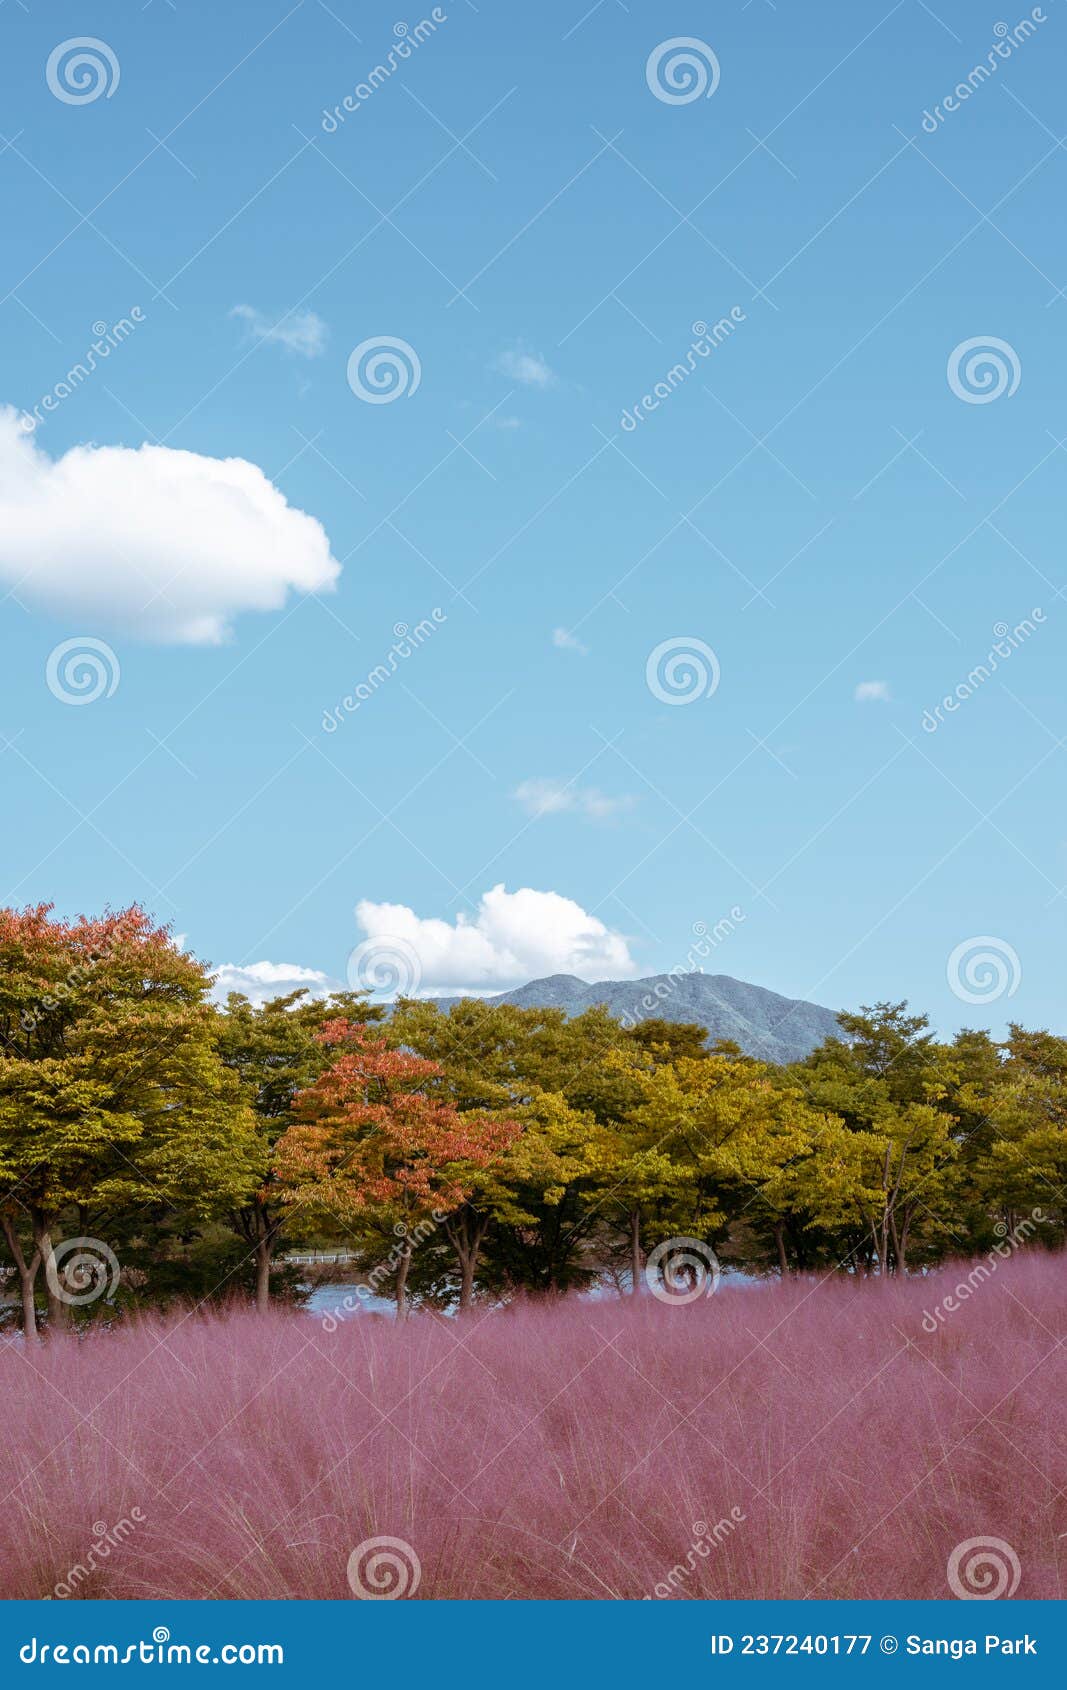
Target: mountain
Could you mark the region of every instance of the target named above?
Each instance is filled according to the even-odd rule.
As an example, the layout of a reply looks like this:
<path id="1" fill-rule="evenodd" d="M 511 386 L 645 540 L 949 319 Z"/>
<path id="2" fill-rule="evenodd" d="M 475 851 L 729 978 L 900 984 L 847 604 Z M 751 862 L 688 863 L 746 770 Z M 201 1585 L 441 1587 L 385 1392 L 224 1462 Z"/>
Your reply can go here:
<path id="1" fill-rule="evenodd" d="M 491 1004 L 509 1003 L 520 1007 L 561 1008 L 570 1016 L 600 1004 L 628 1026 L 652 1016 L 675 1022 L 697 1022 L 708 1029 L 710 1043 L 720 1038 L 732 1039 L 750 1056 L 784 1064 L 804 1057 L 828 1036 L 841 1034 L 834 1010 L 790 998 L 725 975 L 709 975 L 696 971 L 673 975 L 664 974 L 630 981 L 603 981 L 589 984 L 570 974 L 555 974 L 486 1000 Z M 444 1011 L 462 999 L 454 997 L 435 1000 Z"/>

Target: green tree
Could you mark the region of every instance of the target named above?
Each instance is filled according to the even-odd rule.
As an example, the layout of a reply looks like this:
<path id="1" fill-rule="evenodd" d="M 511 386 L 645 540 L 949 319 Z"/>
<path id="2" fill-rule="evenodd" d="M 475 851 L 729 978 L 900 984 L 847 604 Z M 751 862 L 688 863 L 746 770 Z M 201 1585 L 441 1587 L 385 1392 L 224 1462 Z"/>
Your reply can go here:
<path id="1" fill-rule="evenodd" d="M 913 1251 L 924 1260 L 936 1260 L 950 1240 L 961 1242 L 961 1186 L 957 1165 L 964 1136 L 956 1110 L 963 1070 L 982 1065 L 983 1051 L 972 1039 L 954 1047 L 937 1043 L 926 1016 L 909 1013 L 907 1004 L 885 1002 L 838 1017 L 846 1038 L 831 1038 L 789 1072 L 790 1081 L 801 1085 L 815 1108 L 833 1114 L 862 1139 L 859 1175 L 853 1193 L 860 1230 L 857 1238 L 848 1226 L 839 1242 L 839 1260 L 871 1270 L 904 1272 Z"/>
<path id="2" fill-rule="evenodd" d="M 38 1272 L 45 1269 L 51 1323 L 62 1324 L 68 1309 L 55 1255 L 63 1217 L 73 1210 L 81 1231 L 107 1226 L 110 1216 L 167 1203 L 206 1217 L 234 1200 L 247 1181 L 252 1124 L 235 1079 L 221 1064 L 215 1047 L 217 1014 L 207 1000 L 211 981 L 204 970 L 137 906 L 97 918 L 58 921 L 44 905 L 25 910 L 0 910 L 0 1223 L 19 1277 L 24 1330 L 36 1332 L 35 1291 Z"/>
<path id="3" fill-rule="evenodd" d="M 1067 1230 L 1067 1040 L 1044 1030 L 1029 1031 L 1012 1023 L 994 1083 L 975 1088 L 974 1103 L 984 1109 L 984 1131 L 973 1136 L 973 1177 L 977 1193 L 990 1222 L 990 1232 L 999 1222 L 1000 1232 L 1014 1232 L 1021 1221 L 1032 1221 L 1039 1210 L 1038 1233 L 1050 1244 L 1063 1244 Z"/>
<path id="4" fill-rule="evenodd" d="M 700 1059 L 684 1059 L 656 1070 L 646 1081 L 646 1101 L 638 1117 L 656 1141 L 658 1156 L 670 1159 L 661 1179 L 672 1200 L 658 1227 L 709 1238 L 745 1228 L 768 1228 L 774 1236 L 779 1265 L 785 1268 L 785 1221 L 802 1224 L 795 1182 L 787 1176 L 796 1163 L 817 1161 L 820 1138 L 832 1122 L 809 1105 L 798 1087 L 782 1087 L 766 1064 L 728 1051 L 712 1051 Z"/>

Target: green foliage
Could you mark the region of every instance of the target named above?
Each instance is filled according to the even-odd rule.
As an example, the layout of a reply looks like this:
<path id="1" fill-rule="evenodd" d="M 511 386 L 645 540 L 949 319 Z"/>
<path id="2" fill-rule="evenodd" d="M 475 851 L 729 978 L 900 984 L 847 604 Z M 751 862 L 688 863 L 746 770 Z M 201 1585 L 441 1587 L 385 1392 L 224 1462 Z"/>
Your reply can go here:
<path id="1" fill-rule="evenodd" d="M 284 1244 L 284 1231 L 291 1207 L 278 1192 L 275 1147 L 294 1122 L 294 1099 L 318 1080 L 329 1065 L 329 1055 L 318 1035 L 326 1016 L 355 1017 L 365 1023 L 382 1019 L 381 1007 L 367 1005 L 362 994 L 337 993 L 324 1002 L 310 999 L 302 988 L 256 1006 L 241 994 L 231 993 L 219 1022 L 218 1051 L 227 1069 L 237 1078 L 255 1130 L 245 1177 L 229 1210 L 230 1224 L 255 1261 L 256 1301 L 263 1307 L 279 1281 L 273 1260 Z"/>
<path id="2" fill-rule="evenodd" d="M 0 1222 L 21 1284 L 25 1324 L 31 1324 L 38 1270 L 44 1267 L 51 1321 L 59 1323 L 73 1304 L 62 1296 L 53 1254 L 64 1219 L 73 1213 L 76 1233 L 101 1237 L 118 1217 L 142 1208 L 180 1211 L 205 1220 L 239 1197 L 249 1177 L 253 1125 L 235 1078 L 219 1060 L 217 1014 L 207 1001 L 210 981 L 202 965 L 185 953 L 137 907 L 94 920 L 54 921 L 45 907 L 0 913 Z"/>
<path id="3" fill-rule="evenodd" d="M 222 1012 L 210 1006 L 208 974 L 138 909 L 63 925 L 45 909 L 0 912 L 0 1231 L 8 1249 L 0 1280 L 29 1324 L 46 1296 L 44 1268 L 64 1237 L 90 1235 L 110 1241 L 125 1277 L 96 1313 L 217 1295 L 300 1296 L 298 1272 L 283 1261 L 286 1240 L 345 1245 L 379 1291 L 440 1306 L 500 1296 L 559 1293 L 614 1273 L 620 1286 L 639 1287 L 648 1250 L 668 1238 L 696 1236 L 744 1271 L 898 1273 L 983 1250 L 1019 1226 L 1033 1243 L 1061 1245 L 1067 1220 L 1067 1039 L 1014 1026 L 1003 1045 L 972 1029 L 944 1044 L 905 1003 L 883 1003 L 840 1016 L 841 1033 L 787 1069 L 752 1060 L 731 1044 L 708 1045 L 704 1029 L 653 1018 L 627 1029 L 600 1007 L 567 1021 L 562 1011 L 463 1000 L 445 1014 L 430 1002 L 402 999 L 389 1017 L 354 993 L 314 1002 L 298 991 L 258 1006 L 235 994 Z M 65 1317 L 50 1286 L 49 1319 Z"/>

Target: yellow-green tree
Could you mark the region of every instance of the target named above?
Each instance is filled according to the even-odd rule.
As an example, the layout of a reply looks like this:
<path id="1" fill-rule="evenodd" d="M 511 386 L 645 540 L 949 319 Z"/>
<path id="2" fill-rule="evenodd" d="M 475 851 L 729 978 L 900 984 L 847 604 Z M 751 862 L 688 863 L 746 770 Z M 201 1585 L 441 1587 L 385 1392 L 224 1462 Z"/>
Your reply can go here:
<path id="1" fill-rule="evenodd" d="M 110 1217 L 172 1204 L 201 1217 L 221 1212 L 245 1188 L 249 1173 L 253 1126 L 235 1078 L 220 1061 L 216 1047 L 217 1015 L 207 1000 L 211 981 L 204 970 L 137 906 L 101 917 L 59 921 L 45 905 L 0 914 L 0 1225 L 19 1277 L 24 1331 L 35 1333 L 37 1276 L 44 1268 L 51 1323 L 61 1324 L 67 1312 L 55 1259 L 60 1229 L 68 1211 L 77 1213 L 79 1235 L 106 1227 Z"/>

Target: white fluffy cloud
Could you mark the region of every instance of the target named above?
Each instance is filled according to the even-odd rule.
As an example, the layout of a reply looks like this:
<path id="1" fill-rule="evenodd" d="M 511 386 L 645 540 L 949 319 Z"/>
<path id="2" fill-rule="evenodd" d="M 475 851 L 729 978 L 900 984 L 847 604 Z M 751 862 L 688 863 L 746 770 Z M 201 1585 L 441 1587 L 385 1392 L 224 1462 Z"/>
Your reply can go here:
<path id="1" fill-rule="evenodd" d="M 250 333 L 255 339 L 277 344 L 306 358 L 313 358 L 324 352 L 327 336 L 327 324 L 312 310 L 294 312 L 278 320 L 248 304 L 238 304 L 231 310 L 230 315 L 245 322 Z"/>
<path id="2" fill-rule="evenodd" d="M 258 1005 L 303 987 L 312 998 L 320 998 L 343 989 L 340 983 L 331 979 L 324 973 L 293 964 L 264 961 L 243 966 L 231 964 L 223 965 L 215 971 L 212 998 L 223 1004 L 230 992 L 239 992 Z"/>
<path id="3" fill-rule="evenodd" d="M 357 919 L 367 937 L 353 954 L 349 969 L 349 983 L 429 995 L 494 993 L 553 973 L 570 973 L 590 982 L 605 978 L 633 978 L 638 972 L 625 938 L 585 911 L 578 903 L 557 893 L 521 888 L 510 894 L 501 883 L 483 895 L 474 918 L 461 914 L 453 921 L 420 917 L 408 906 L 362 900 L 356 907 Z"/>
<path id="4" fill-rule="evenodd" d="M 222 1005 L 230 992 L 239 992 L 257 1005 L 302 988 L 315 1000 L 343 990 L 367 990 L 377 997 L 410 996 L 490 995 L 550 974 L 569 973 L 587 981 L 632 978 L 639 973 L 624 937 L 560 894 L 523 888 L 511 894 L 500 884 L 483 895 L 474 918 L 461 913 L 454 922 L 420 917 L 408 906 L 362 900 L 356 907 L 356 918 L 365 936 L 349 956 L 345 982 L 298 964 L 261 961 L 250 964 L 225 964 L 214 971 L 212 997 Z"/>
<path id="5" fill-rule="evenodd" d="M 544 389 L 554 385 L 557 379 L 555 374 L 541 355 L 520 342 L 502 353 L 497 361 L 497 368 L 509 378 L 527 386 Z"/>
<path id="6" fill-rule="evenodd" d="M 862 681 L 856 685 L 854 692 L 854 700 L 861 703 L 872 702 L 890 702 L 891 695 L 889 685 L 886 681 L 880 680 Z"/>
<path id="7" fill-rule="evenodd" d="M 529 814 L 536 817 L 569 812 L 579 814 L 593 820 L 605 820 L 631 809 L 636 801 L 632 796 L 609 797 L 594 787 L 583 788 L 557 779 L 536 777 L 523 781 L 512 795 Z"/>
<path id="8" fill-rule="evenodd" d="M 279 610 L 290 591 L 315 591 L 332 588 L 341 570 L 319 521 L 292 506 L 256 465 L 239 458 L 219 459 L 161 446 L 76 446 L 54 461 L 21 426 L 12 407 L 0 407 L 0 579 L 23 598 L 57 616 L 84 621 L 91 632 L 115 629 L 160 642 L 215 644 L 227 638 L 233 617 L 245 611 Z"/>

